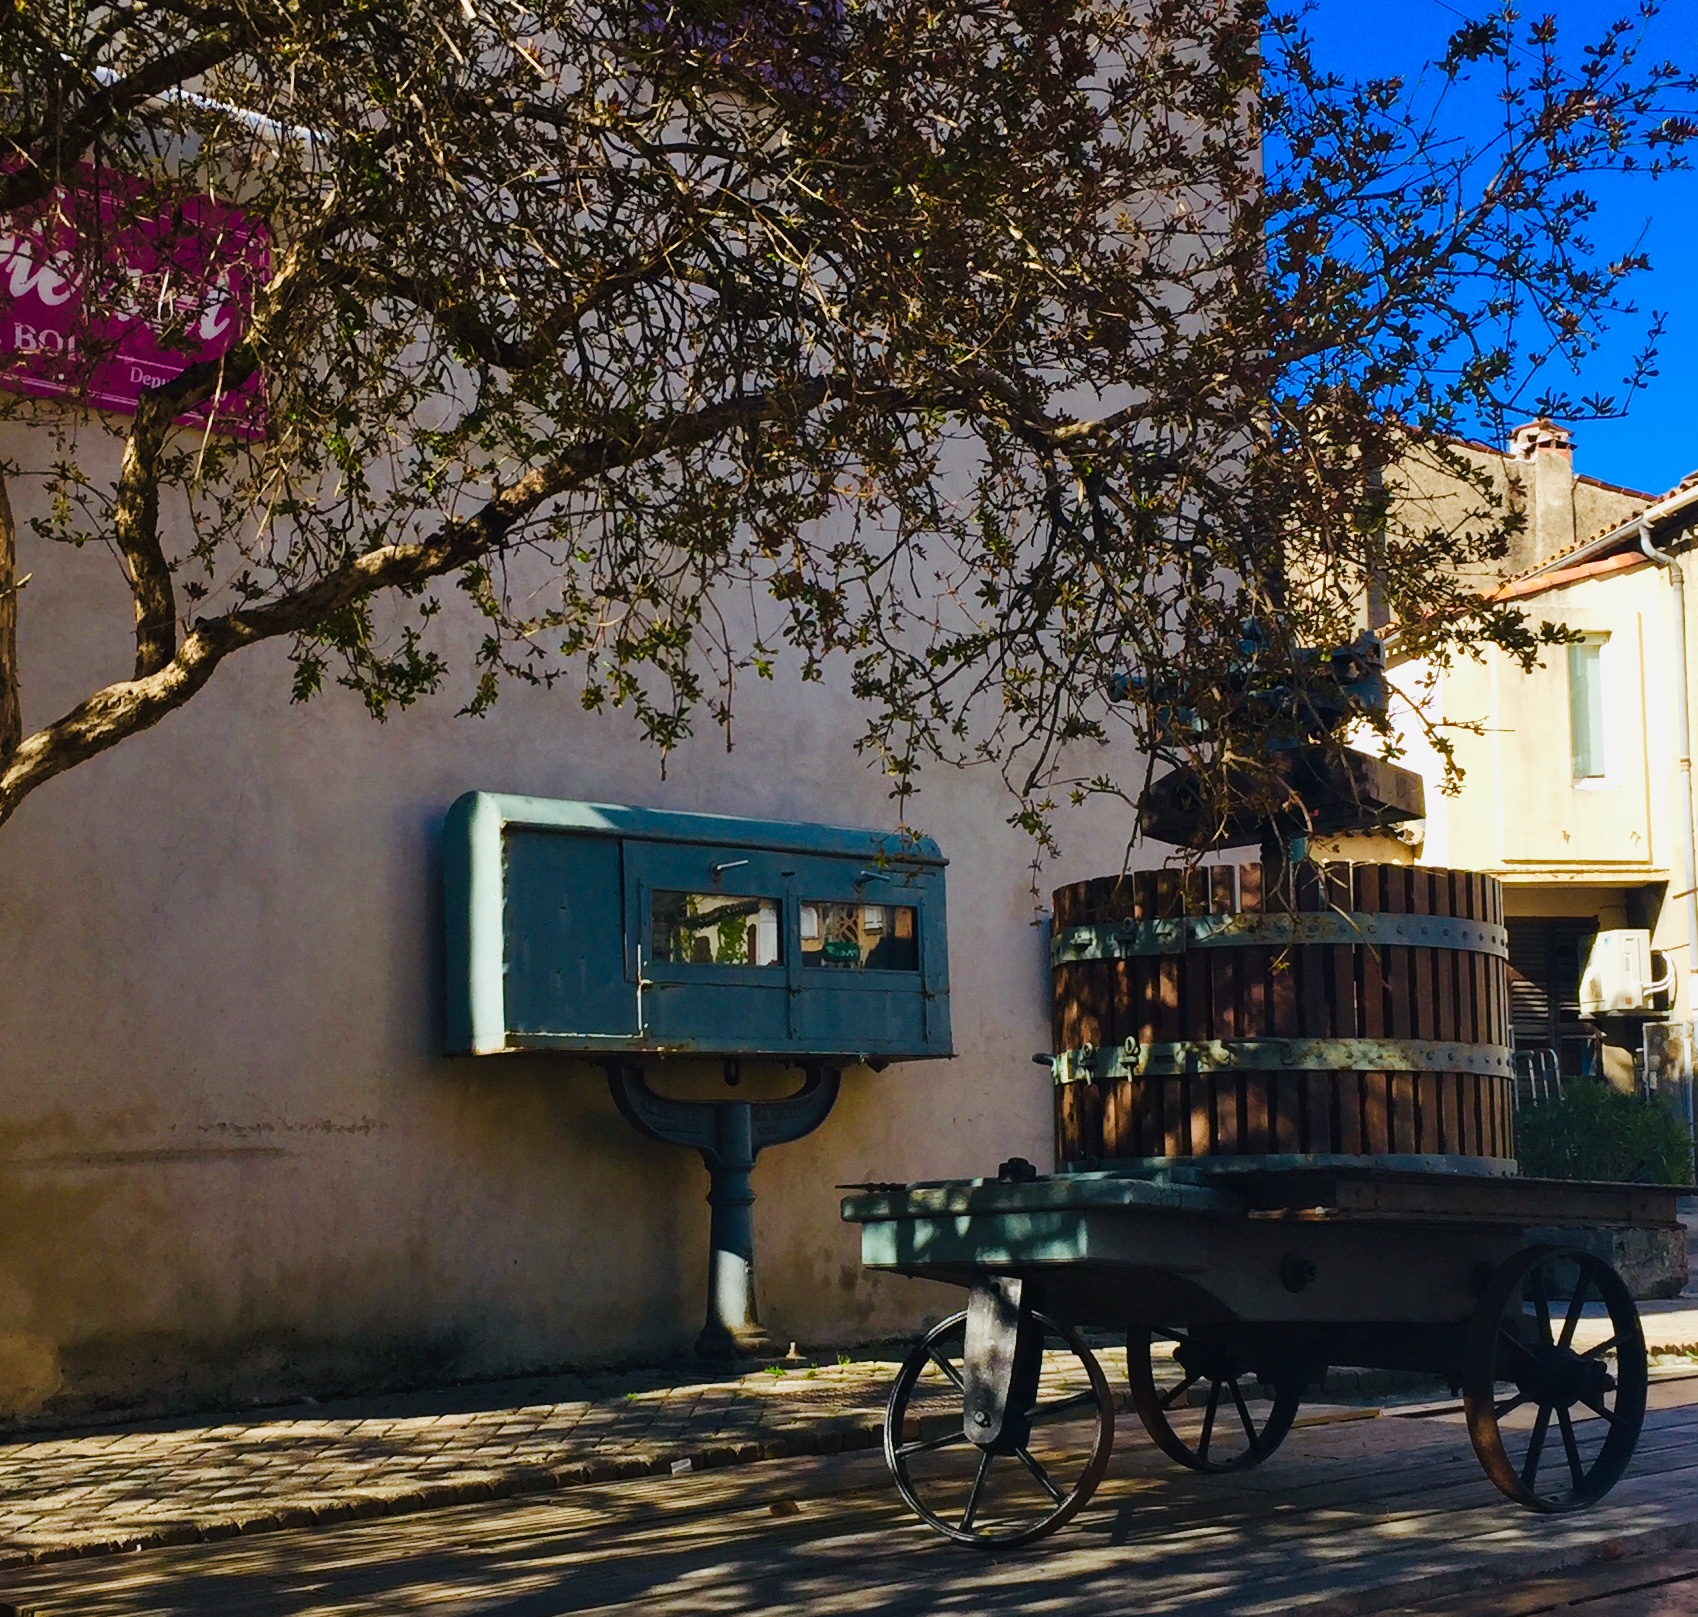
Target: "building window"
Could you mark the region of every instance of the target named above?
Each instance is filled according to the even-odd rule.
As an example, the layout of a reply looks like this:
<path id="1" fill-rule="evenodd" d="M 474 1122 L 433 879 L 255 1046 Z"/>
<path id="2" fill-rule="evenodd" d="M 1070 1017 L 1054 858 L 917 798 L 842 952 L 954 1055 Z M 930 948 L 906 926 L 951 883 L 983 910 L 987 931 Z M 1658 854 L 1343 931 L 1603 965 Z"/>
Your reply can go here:
<path id="1" fill-rule="evenodd" d="M 1608 635 L 1587 635 L 1581 641 L 1569 644 L 1568 652 L 1572 774 L 1575 782 L 1602 781 L 1607 775 L 1607 753 L 1605 736 L 1604 657 Z"/>

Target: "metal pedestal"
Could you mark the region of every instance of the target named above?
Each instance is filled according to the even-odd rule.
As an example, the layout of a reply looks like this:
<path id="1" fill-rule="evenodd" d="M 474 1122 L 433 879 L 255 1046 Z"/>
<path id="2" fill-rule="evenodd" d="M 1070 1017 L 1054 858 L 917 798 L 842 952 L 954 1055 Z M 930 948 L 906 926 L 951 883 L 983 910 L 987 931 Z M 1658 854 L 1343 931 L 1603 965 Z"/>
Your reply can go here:
<path id="1" fill-rule="evenodd" d="M 609 1062 L 607 1070 L 611 1094 L 623 1118 L 649 1138 L 698 1150 L 709 1173 L 710 1239 L 706 1320 L 695 1345 L 699 1356 L 716 1359 L 770 1355 L 777 1350 L 758 1322 L 755 1285 L 751 1174 L 757 1154 L 763 1148 L 800 1139 L 824 1122 L 839 1093 L 841 1070 L 821 1064 L 808 1066 L 803 1086 L 794 1096 L 767 1102 L 675 1100 L 656 1094 L 647 1084 L 642 1068 L 631 1062 Z"/>

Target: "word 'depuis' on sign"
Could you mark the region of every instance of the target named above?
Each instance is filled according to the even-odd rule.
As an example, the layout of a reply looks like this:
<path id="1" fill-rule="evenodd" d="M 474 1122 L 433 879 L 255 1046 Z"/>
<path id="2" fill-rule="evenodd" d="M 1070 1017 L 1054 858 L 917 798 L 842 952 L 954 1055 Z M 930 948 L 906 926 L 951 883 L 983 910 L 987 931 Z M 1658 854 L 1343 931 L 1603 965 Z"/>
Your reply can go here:
<path id="1" fill-rule="evenodd" d="M 269 241 L 262 224 L 238 209 L 203 194 L 176 198 L 106 174 L 86 175 L 75 186 L 56 190 L 44 204 L 0 222 L 0 387 L 34 396 L 66 398 L 111 412 L 134 413 L 144 391 L 166 385 L 193 363 L 223 358 L 239 343 L 254 289 L 269 273 Z M 256 437 L 263 431 L 263 396 L 258 373 L 249 373 L 179 419 L 231 436 Z"/>

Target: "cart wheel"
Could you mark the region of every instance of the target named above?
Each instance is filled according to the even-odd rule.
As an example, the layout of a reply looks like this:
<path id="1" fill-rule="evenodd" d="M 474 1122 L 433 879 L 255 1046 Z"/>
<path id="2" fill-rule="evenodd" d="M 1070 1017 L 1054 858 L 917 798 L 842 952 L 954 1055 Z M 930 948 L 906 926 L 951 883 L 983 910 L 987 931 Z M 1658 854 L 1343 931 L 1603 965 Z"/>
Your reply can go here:
<path id="1" fill-rule="evenodd" d="M 1647 1357 L 1637 1309 L 1626 1287 L 1608 1263 L 1577 1249 L 1532 1247 L 1517 1254 L 1498 1270 L 1483 1293 L 1471 1324 L 1464 1384 L 1466 1418 L 1476 1454 L 1490 1479 L 1507 1496 L 1531 1510 L 1557 1513 L 1599 1501 L 1621 1477 L 1633 1454 L 1645 1413 L 1648 1378 Z M 1593 1344 L 1579 1330 L 1587 1302 L 1601 1301 L 1609 1316 L 1602 1338 Z M 1574 1275 L 1572 1293 L 1553 1329 L 1552 1296 Z"/>
<path id="2" fill-rule="evenodd" d="M 1289 1431 L 1302 1399 L 1303 1378 L 1287 1374 L 1275 1382 L 1275 1397 L 1259 1423 L 1245 1396 L 1242 1383 L 1254 1378 L 1252 1368 L 1230 1344 L 1198 1340 L 1179 1330 L 1152 1329 L 1145 1333 L 1134 1329 L 1128 1336 L 1127 1365 L 1133 1403 L 1149 1436 L 1166 1455 L 1185 1467 L 1213 1474 L 1249 1469 L 1261 1463 L 1277 1449 Z M 1208 1388 L 1201 1429 L 1194 1446 L 1171 1425 L 1168 1416 L 1201 1383 Z M 1184 1374 L 1178 1385 L 1164 1390 L 1155 1385 L 1150 1344 L 1158 1338 L 1176 1343 L 1174 1357 Z"/>
<path id="3" fill-rule="evenodd" d="M 917 1344 L 899 1370 L 888 1402 L 884 1436 L 885 1457 L 902 1497 L 924 1521 L 951 1539 L 985 1549 L 1004 1548 L 1033 1542 L 1061 1528 L 1088 1502 L 1106 1471 L 1113 1444 L 1114 1398 L 1098 1361 L 1075 1330 L 1038 1313 L 1029 1316 L 1048 1359 L 1034 1400 L 1010 1429 L 1025 1436 L 1025 1442 L 981 1447 L 966 1437 L 963 1422 L 964 1377 L 962 1367 L 966 1312 L 945 1319 Z"/>

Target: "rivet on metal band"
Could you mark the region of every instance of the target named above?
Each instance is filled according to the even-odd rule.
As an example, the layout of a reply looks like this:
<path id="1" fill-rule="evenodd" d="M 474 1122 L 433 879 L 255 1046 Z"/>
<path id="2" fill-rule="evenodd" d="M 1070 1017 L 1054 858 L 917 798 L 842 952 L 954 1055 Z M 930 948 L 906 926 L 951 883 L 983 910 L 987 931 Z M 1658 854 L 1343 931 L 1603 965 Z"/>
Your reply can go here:
<path id="1" fill-rule="evenodd" d="M 1201 1040 L 1098 1047 L 1087 1045 L 1052 1057 L 1052 1074 L 1057 1084 L 1116 1078 L 1181 1076 L 1218 1072 L 1295 1070 L 1324 1071 L 1462 1072 L 1509 1078 L 1513 1071 L 1510 1049 L 1500 1045 L 1408 1039 L 1370 1038 Z"/>
<path id="2" fill-rule="evenodd" d="M 1074 926 L 1061 929 L 1051 941 L 1051 964 L 1179 954 L 1193 950 L 1232 947 L 1285 947 L 1302 944 L 1343 944 L 1442 948 L 1508 959 L 1507 929 L 1503 925 L 1464 918 L 1411 914 L 1326 911 L 1310 913 L 1236 913 Z"/>

